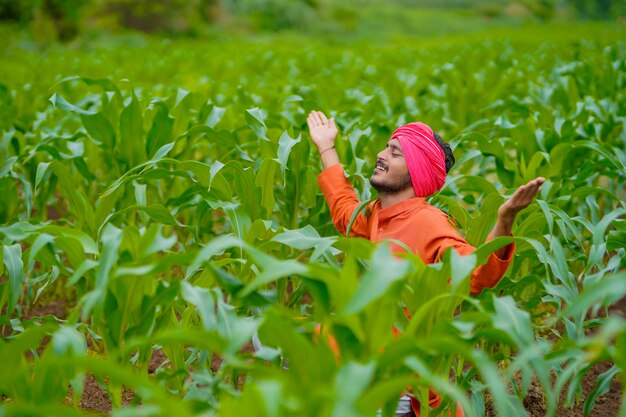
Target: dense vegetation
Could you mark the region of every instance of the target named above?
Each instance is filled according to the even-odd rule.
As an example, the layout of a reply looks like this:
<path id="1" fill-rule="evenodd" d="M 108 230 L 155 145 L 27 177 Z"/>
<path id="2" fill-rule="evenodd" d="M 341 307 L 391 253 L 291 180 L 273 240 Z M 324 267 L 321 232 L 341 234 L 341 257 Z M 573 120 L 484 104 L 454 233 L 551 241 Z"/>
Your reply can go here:
<path id="1" fill-rule="evenodd" d="M 392 413 L 400 392 L 408 386 L 422 399 L 431 386 L 444 396 L 444 404 L 432 416 L 461 401 L 467 415 L 483 416 L 491 406 L 502 416 L 525 415 L 524 400 L 532 384 L 542 389 L 548 417 L 578 402 L 585 373 L 602 360 L 612 363 L 582 404 L 586 416 L 617 375 L 626 391 L 626 324 L 610 307 L 626 294 L 626 204 L 626 47 L 623 28 L 586 25 L 555 31 L 493 33 L 498 40 L 449 38 L 446 42 L 398 39 L 392 44 L 361 44 L 355 47 L 276 37 L 251 43 L 239 41 L 165 41 L 135 37 L 73 49 L 54 47 L 41 54 L 15 44 L 0 53 L 0 196 L 1 276 L 0 415 L 84 415 L 79 404 L 85 378 L 93 376 L 107 389 L 116 415 L 372 416 L 380 408 Z M 430 202 L 453 215 L 468 241 L 480 249 L 466 258 L 450 252 L 441 264 L 424 265 L 417 256 L 391 257 L 385 245 L 337 236 L 316 182 L 320 164 L 306 132 L 306 114 L 313 108 L 332 113 L 341 128 L 338 151 L 363 201 L 372 196 L 368 180 L 377 154 L 394 128 L 412 120 L 426 121 L 454 146 L 457 160 L 445 186 Z M 512 237 L 483 244 L 505 194 L 538 175 L 548 178 L 536 202 L 519 216 Z M 470 299 L 468 274 L 487 254 L 512 240 L 518 245 L 514 262 L 499 286 Z M 31 313 L 52 300 L 64 300 L 66 317 Z M 147 367 L 153 352 L 163 352 L 167 360 L 152 374 Z M 252 353 L 245 347 L 257 331 L 266 348 Z M 328 342 L 333 335 L 341 353 L 336 359 Z M 133 394 L 129 404 L 121 408 L 126 387 Z M 391 327 L 402 329 L 401 337 L 392 338 Z"/>
<path id="2" fill-rule="evenodd" d="M 466 32 L 473 27 L 515 25 L 530 20 L 548 22 L 580 19 L 623 20 L 626 15 L 626 3 L 622 0 L 343 0 L 339 2 L 328 0 L 20 0 L 0 0 L 0 22 L 9 22 L 23 28 L 30 28 L 38 42 L 45 43 L 56 39 L 66 43 L 89 36 L 93 33 L 110 32 L 123 28 L 172 36 L 201 37 L 225 30 L 238 33 L 296 31 L 318 36 L 329 34 L 372 38 L 393 33 L 429 35 L 454 31 Z"/>

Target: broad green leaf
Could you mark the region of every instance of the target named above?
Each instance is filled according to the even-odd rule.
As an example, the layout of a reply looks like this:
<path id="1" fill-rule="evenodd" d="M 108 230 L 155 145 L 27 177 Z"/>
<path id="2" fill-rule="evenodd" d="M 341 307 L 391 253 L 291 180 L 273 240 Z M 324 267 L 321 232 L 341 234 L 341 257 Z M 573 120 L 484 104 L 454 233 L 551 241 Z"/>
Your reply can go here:
<path id="1" fill-rule="evenodd" d="M 141 109 L 137 98 L 133 92 L 131 102 L 121 112 L 119 125 L 120 139 L 117 149 L 121 159 L 127 163 L 131 168 L 146 160 L 146 154 L 144 142 L 143 127 L 143 118 Z"/>
<path id="2" fill-rule="evenodd" d="M 375 373 L 375 363 L 371 362 L 364 364 L 357 363 L 351 361 L 342 366 L 339 370 L 335 379 L 334 387 L 337 400 L 331 416 L 337 417 L 348 416 L 356 416 L 360 414 L 355 407 L 355 404 L 372 381 Z"/>
<path id="3" fill-rule="evenodd" d="M 301 141 L 301 134 L 296 138 L 292 138 L 285 130 L 281 135 L 278 141 L 278 149 L 277 162 L 279 163 L 284 177 L 284 172 L 287 168 L 287 165 L 291 151 L 295 145 Z"/>
<path id="4" fill-rule="evenodd" d="M 387 244 L 381 244 L 374 252 L 371 260 L 370 267 L 362 277 L 358 287 L 350 300 L 343 310 L 343 314 L 352 314 L 360 312 L 371 302 L 383 296 L 389 289 L 393 285 L 404 278 L 409 271 L 409 264 L 394 257 Z"/>
<path id="5" fill-rule="evenodd" d="M 266 217 L 270 218 L 274 210 L 275 200 L 274 188 L 276 171 L 278 166 L 274 160 L 266 159 L 262 163 L 256 175 L 255 184 L 260 190 L 261 194 L 261 199 L 260 204 L 265 210 Z"/>
<path id="6" fill-rule="evenodd" d="M 20 244 L 15 244 L 10 246 L 3 246 L 3 261 L 8 274 L 9 288 L 9 295 L 7 309 L 7 313 L 12 313 L 20 297 L 25 278 L 24 276 L 23 269 L 22 252 Z"/>
<path id="7" fill-rule="evenodd" d="M 246 110 L 244 114 L 246 122 L 248 126 L 255 134 L 259 138 L 263 140 L 270 141 L 267 137 L 267 128 L 265 122 L 266 117 L 263 111 L 257 107 L 250 109 Z"/>
<path id="8" fill-rule="evenodd" d="M 241 292 L 242 297 L 247 295 L 265 285 L 287 276 L 305 274 L 308 269 L 302 264 L 294 260 L 288 260 L 282 261 L 251 247 L 247 247 L 246 251 L 263 270 L 262 273 L 255 277 Z"/>
<path id="9" fill-rule="evenodd" d="M 182 295 L 184 299 L 192 304 L 197 308 L 202 321 L 203 325 L 206 330 L 213 330 L 217 329 L 216 305 L 212 293 L 207 289 L 193 286 L 186 282 L 182 282 Z"/>
<path id="10" fill-rule="evenodd" d="M 194 94 L 185 90 L 178 88 L 177 94 L 176 105 L 173 112 L 174 120 L 172 127 L 172 134 L 174 138 L 181 136 L 188 128 L 189 123 L 191 119 L 191 106 L 192 108 Z"/>
<path id="11" fill-rule="evenodd" d="M 81 120 L 87 132 L 92 138 L 106 147 L 112 149 L 115 147 L 116 139 L 115 131 L 111 123 L 102 113 L 98 112 L 93 114 L 85 113 L 80 114 Z"/>
<path id="12" fill-rule="evenodd" d="M 68 326 L 62 326 L 52 335 L 52 343 L 53 349 L 56 355 L 61 356 L 70 352 L 76 355 L 85 355 L 87 351 L 87 346 L 83 335 L 75 329 Z"/>
<path id="13" fill-rule="evenodd" d="M 146 143 L 146 155 L 152 159 L 157 159 L 155 153 L 164 146 L 169 143 L 170 143 L 173 137 L 173 131 L 174 119 L 169 114 L 169 110 L 166 105 L 166 104 L 161 101 L 154 101 L 150 104 L 156 109 L 152 124 L 147 136 Z"/>
<path id="14" fill-rule="evenodd" d="M 80 227 L 84 224 L 87 226 L 87 231 L 93 231 L 95 228 L 95 221 L 93 209 L 86 195 L 81 189 L 77 187 L 73 180 L 70 171 L 60 162 L 55 160 L 50 163 L 49 168 L 57 177 L 63 194 L 68 200 L 71 208 L 75 217 L 76 224 Z"/>
<path id="15" fill-rule="evenodd" d="M 206 121 L 206 125 L 212 128 L 216 127 L 215 126 L 222 118 L 227 109 L 225 107 L 221 107 L 213 105 L 211 111 Z"/>
<path id="16" fill-rule="evenodd" d="M 495 313 L 492 317 L 494 327 L 500 330 L 505 334 L 509 335 L 512 339 L 520 348 L 528 346 L 533 341 L 533 333 L 529 313 L 518 308 L 511 296 L 501 297 L 502 298 L 494 297 L 493 301 L 495 309 Z"/>
<path id="17" fill-rule="evenodd" d="M 11 172 L 14 165 L 18 159 L 18 158 L 14 156 L 6 159 L 0 168 L 0 178 L 2 178 L 6 176 Z"/>
<path id="18" fill-rule="evenodd" d="M 569 300 L 569 306 L 561 313 L 566 317 L 574 317 L 587 311 L 595 305 L 602 303 L 608 303 L 617 301 L 626 294 L 626 273 L 623 272 L 606 277 L 590 286 L 584 288 L 582 292 L 578 297 Z"/>

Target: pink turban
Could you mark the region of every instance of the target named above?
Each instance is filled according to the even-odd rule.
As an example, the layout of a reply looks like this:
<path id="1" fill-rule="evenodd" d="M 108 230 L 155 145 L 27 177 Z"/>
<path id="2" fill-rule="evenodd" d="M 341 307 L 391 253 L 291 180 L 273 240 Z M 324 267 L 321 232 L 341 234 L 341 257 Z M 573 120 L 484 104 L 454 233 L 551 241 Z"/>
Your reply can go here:
<path id="1" fill-rule="evenodd" d="M 435 139 L 432 129 L 428 125 L 418 122 L 414 122 L 400 127 L 394 131 L 390 139 L 398 139 L 404 155 L 412 182 L 413 188 L 417 197 L 426 197 L 431 195 L 440 190 L 444 185 L 446 176 L 445 155 L 442 149 Z"/>

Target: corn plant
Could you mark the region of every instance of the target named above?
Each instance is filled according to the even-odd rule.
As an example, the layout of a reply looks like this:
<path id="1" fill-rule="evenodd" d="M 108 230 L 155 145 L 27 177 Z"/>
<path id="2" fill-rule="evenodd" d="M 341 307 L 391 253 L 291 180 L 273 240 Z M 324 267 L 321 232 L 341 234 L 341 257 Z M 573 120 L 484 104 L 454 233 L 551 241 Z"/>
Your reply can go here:
<path id="1" fill-rule="evenodd" d="M 85 59 L 78 70 L 69 70 L 65 57 L 49 56 L 53 76 L 33 77 L 31 89 L 21 85 L 20 77 L 7 75 L 2 107 L 0 238 L 1 371 L 1 415 L 86 415 L 79 405 L 86 377 L 94 377 L 108 392 L 115 415 L 373 416 L 394 414 L 399 395 L 409 388 L 424 405 L 432 388 L 443 397 L 440 408 L 422 407 L 422 415 L 446 415 L 460 404 L 468 416 L 484 416 L 488 397 L 499 416 L 526 416 L 523 401 L 533 383 L 545 394 L 546 416 L 581 402 L 581 382 L 596 363 L 609 360 L 612 368 L 600 377 L 582 405 L 586 416 L 616 376 L 626 388 L 626 328 L 623 316 L 611 313 L 610 306 L 626 295 L 625 150 L 626 50 L 622 41 L 593 39 L 587 42 L 543 41 L 478 41 L 454 50 L 433 46 L 426 51 L 408 43 L 396 52 L 372 47 L 359 51 L 282 43 L 266 49 L 235 44 L 247 53 L 228 61 L 217 46 L 211 61 L 193 45 L 180 44 L 186 59 L 166 58 L 166 68 L 152 56 L 124 72 L 110 65 L 108 77 L 92 76 L 96 62 Z M 313 108 L 329 108 L 342 132 L 336 147 L 362 201 L 376 196 L 367 183 L 377 155 L 395 126 L 418 119 L 429 122 L 454 146 L 457 160 L 444 188 L 429 201 L 454 217 L 462 234 L 478 250 L 464 258 L 449 250 L 440 263 L 426 266 L 416 254 L 390 255 L 388 244 L 338 236 L 316 183 L 319 165 L 306 131 L 306 114 Z M 500 204 L 520 185 L 540 174 L 547 179 L 536 202 L 519 215 L 511 237 L 485 242 Z M 501 283 L 475 297 L 469 297 L 469 275 L 493 251 L 513 241 L 516 245 L 516 257 Z M 37 307 L 56 299 L 66 300 L 67 316 L 30 315 Z M 154 351 L 162 351 L 166 359 L 152 375 L 147 367 Z M 104 56 L 126 62 L 138 50 L 105 52 Z M 125 388 L 134 393 L 130 404 L 122 405 Z M 250 342 L 257 337 L 263 347 L 251 352 Z M 181 74 L 198 82 L 187 87 Z M 27 58 L 14 51 L 15 63 Z"/>

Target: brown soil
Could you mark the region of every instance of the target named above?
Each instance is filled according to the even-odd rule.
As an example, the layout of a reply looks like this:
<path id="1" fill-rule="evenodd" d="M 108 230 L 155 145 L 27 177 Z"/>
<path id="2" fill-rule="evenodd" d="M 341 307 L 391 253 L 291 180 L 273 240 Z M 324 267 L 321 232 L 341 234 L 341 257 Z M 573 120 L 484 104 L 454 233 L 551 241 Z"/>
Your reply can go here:
<path id="1" fill-rule="evenodd" d="M 613 363 L 606 361 L 598 363 L 589 370 L 583 379 L 582 384 L 583 393 L 579 403 L 570 408 L 564 408 L 563 402 L 567 388 L 565 386 L 558 404 L 556 417 L 576 417 L 583 416 L 583 409 L 585 400 L 590 392 L 595 386 L 598 376 L 610 369 Z M 620 407 L 622 402 L 621 390 L 621 386 L 617 375 L 612 382 L 609 392 L 597 398 L 593 409 L 589 416 L 594 417 L 614 417 L 618 416 Z M 524 407 L 531 417 L 541 417 L 545 416 L 546 410 L 545 398 L 540 385 L 533 381 L 526 396 L 523 401 Z M 487 397 L 486 408 L 486 417 L 496 417 L 498 416 L 490 399 Z"/>
<path id="2" fill-rule="evenodd" d="M 50 316 L 54 316 L 60 319 L 66 319 L 67 313 L 66 300 L 60 299 L 47 302 L 44 304 L 38 304 L 29 309 L 24 311 L 21 317 L 21 321 L 26 321 L 50 315 Z M 8 337 L 13 333 L 13 329 L 10 323 L 6 323 L 5 325 L 0 327 L 0 337 Z M 3 308 L 1 315 L 6 315 L 6 308 Z M 14 318 L 15 310 L 12 315 Z"/>
<path id="3" fill-rule="evenodd" d="M 50 315 L 54 316 L 60 319 L 66 319 L 67 313 L 66 300 L 62 299 L 49 301 L 45 304 L 37 305 L 30 309 L 24 312 L 22 320 L 27 320 L 41 317 L 45 316 Z"/>
<path id="4" fill-rule="evenodd" d="M 160 348 L 156 350 L 154 350 L 151 358 L 148 364 L 148 371 L 150 374 L 154 374 L 158 368 L 162 365 L 167 361 L 167 357 Z"/>
<path id="5" fill-rule="evenodd" d="M 621 385 L 617 376 L 612 381 L 609 392 L 597 398 L 593 409 L 589 416 L 594 417 L 611 417 L 618 416 L 619 410 L 622 402 L 621 389 Z M 576 405 L 570 410 L 559 409 L 557 413 L 557 417 L 563 417 L 582 416 L 583 412 L 584 402 L 588 394 L 594 387 L 599 375 L 609 370 L 613 364 L 607 361 L 597 363 L 584 377 L 582 383 L 583 394 L 580 403 Z"/>
<path id="6" fill-rule="evenodd" d="M 112 410 L 112 404 L 108 394 L 92 375 L 87 375 L 84 382 L 83 393 L 79 404 L 81 409 L 89 411 L 93 411 L 98 413 L 107 414 Z M 123 387 L 122 394 L 122 405 L 129 405 L 134 398 L 134 392 Z M 65 402 L 71 402 L 71 389 Z"/>
<path id="7" fill-rule="evenodd" d="M 83 393 L 79 404 L 81 409 L 96 412 L 100 414 L 108 414 L 112 409 L 112 403 L 106 389 L 102 387 L 92 375 L 87 375 L 84 382 Z M 157 368 L 165 363 L 167 359 L 166 355 L 159 349 L 154 351 L 148 365 L 148 372 L 153 375 Z M 135 398 L 135 394 L 131 389 L 123 388 L 122 395 L 122 405 L 129 405 Z M 66 400 L 67 403 L 71 403 L 71 388 Z"/>
<path id="8" fill-rule="evenodd" d="M 626 296 L 625 296 L 610 306 L 609 310 L 609 314 L 613 314 L 620 315 L 623 317 L 626 317 Z"/>

